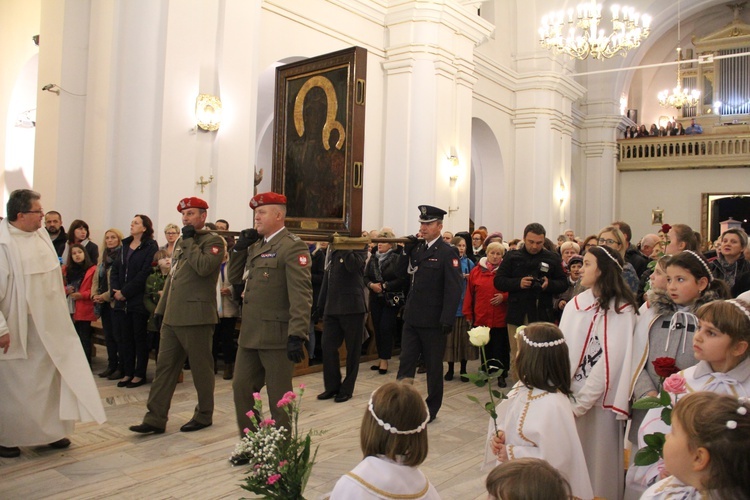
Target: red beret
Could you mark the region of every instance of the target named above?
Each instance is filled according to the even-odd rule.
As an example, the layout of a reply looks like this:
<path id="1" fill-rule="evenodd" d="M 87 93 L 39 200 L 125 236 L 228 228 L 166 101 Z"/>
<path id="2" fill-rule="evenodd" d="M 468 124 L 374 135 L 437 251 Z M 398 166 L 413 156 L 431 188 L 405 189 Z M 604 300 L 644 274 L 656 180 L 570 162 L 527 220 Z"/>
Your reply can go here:
<path id="1" fill-rule="evenodd" d="M 266 205 L 286 205 L 287 199 L 285 195 L 272 192 L 267 192 L 255 195 L 249 202 L 249 206 L 253 209 Z"/>
<path id="2" fill-rule="evenodd" d="M 186 209 L 191 208 L 208 209 L 209 207 L 206 201 L 196 197 L 189 197 L 181 200 L 177 207 L 177 211 L 181 212 Z"/>

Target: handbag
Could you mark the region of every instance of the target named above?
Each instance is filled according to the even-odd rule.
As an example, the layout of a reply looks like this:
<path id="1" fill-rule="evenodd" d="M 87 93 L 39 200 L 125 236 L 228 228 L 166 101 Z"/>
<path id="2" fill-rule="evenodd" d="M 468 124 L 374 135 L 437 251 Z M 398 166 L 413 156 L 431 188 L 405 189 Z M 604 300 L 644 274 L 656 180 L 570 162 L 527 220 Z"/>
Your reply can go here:
<path id="1" fill-rule="evenodd" d="M 405 296 L 403 291 L 394 292 L 390 292 L 386 291 L 384 294 L 386 303 L 391 307 L 395 307 L 400 306 L 405 303 Z"/>
<path id="2" fill-rule="evenodd" d="M 403 305 L 405 302 L 405 296 L 403 291 L 399 291 L 395 292 L 384 291 L 383 295 L 388 306 L 393 307 L 397 307 Z M 373 271 L 374 271 L 377 282 L 384 283 L 380 268 L 380 263 L 377 261 L 375 261 Z"/>

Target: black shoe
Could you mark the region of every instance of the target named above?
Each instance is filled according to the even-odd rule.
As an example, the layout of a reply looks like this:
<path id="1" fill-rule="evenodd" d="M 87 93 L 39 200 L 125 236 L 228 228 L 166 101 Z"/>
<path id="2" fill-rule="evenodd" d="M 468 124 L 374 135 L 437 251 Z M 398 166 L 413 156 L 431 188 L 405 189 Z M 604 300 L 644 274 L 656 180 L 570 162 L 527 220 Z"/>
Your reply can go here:
<path id="1" fill-rule="evenodd" d="M 502 388 L 506 388 L 507 386 L 506 380 L 505 377 L 499 377 L 498 380 L 498 387 Z"/>
<path id="2" fill-rule="evenodd" d="M 466 372 L 461 372 L 459 377 L 462 383 L 463 381 L 464 383 L 469 382 L 469 379 L 463 376 L 466 375 Z"/>
<path id="3" fill-rule="evenodd" d="M 338 396 L 338 391 L 330 390 L 332 391 L 325 391 L 317 396 L 318 401 L 319 400 L 326 400 L 331 399 L 337 396 Z"/>
<path id="4" fill-rule="evenodd" d="M 449 371 L 445 374 L 444 379 L 446 381 L 452 381 L 454 377 L 454 373 L 453 371 Z"/>
<path id="5" fill-rule="evenodd" d="M 147 382 L 146 378 L 142 378 L 142 379 L 136 382 L 132 381 L 125 386 L 127 388 L 134 388 L 139 387 L 147 383 Z"/>
<path id="6" fill-rule="evenodd" d="M 151 433 L 156 434 L 161 434 L 165 432 L 165 428 L 159 428 L 145 423 L 141 423 L 141 424 L 128 427 L 130 431 L 143 434 L 147 434 Z"/>
<path id="7" fill-rule="evenodd" d="M 121 370 L 116 370 L 105 378 L 109 380 L 117 380 L 122 378 L 123 374 Z"/>
<path id="8" fill-rule="evenodd" d="M 380 369 L 378 364 L 374 365 L 372 365 L 370 369 L 373 371 L 378 370 Z"/>
<path id="9" fill-rule="evenodd" d="M 117 387 L 126 387 L 132 382 L 132 378 L 128 378 L 127 380 L 121 380 L 121 381 L 117 383 Z"/>
<path id="10" fill-rule="evenodd" d="M 234 455 L 230 457 L 229 461 L 232 466 L 240 466 L 247 465 L 249 462 L 249 458 L 242 456 L 238 455 Z"/>
<path id="11" fill-rule="evenodd" d="M 98 374 L 98 377 L 103 378 L 105 378 L 109 376 L 117 370 L 112 368 L 107 368 L 106 370 Z"/>
<path id="12" fill-rule="evenodd" d="M 20 448 L 16 447 L 10 447 L 0 446 L 0 458 L 15 458 L 20 456 Z"/>
<path id="13" fill-rule="evenodd" d="M 351 399 L 352 395 L 342 393 L 335 396 L 334 401 L 337 403 L 342 403 L 347 401 Z"/>
<path id="14" fill-rule="evenodd" d="M 68 438 L 63 438 L 59 440 L 52 443 L 49 443 L 49 446 L 56 449 L 62 449 L 66 448 L 70 446 L 71 442 Z"/>
<path id="15" fill-rule="evenodd" d="M 428 422 L 428 424 L 432 423 L 436 418 L 436 415 L 430 414 Z"/>
<path id="16" fill-rule="evenodd" d="M 181 432 L 191 432 L 201 430 L 208 427 L 212 425 L 211 423 L 205 424 L 198 422 L 193 419 L 191 419 L 188 423 L 184 424 L 180 429 Z"/>
<path id="17" fill-rule="evenodd" d="M 378 368 L 378 372 L 380 375 L 384 375 L 387 374 L 388 370 L 387 368 L 385 369 Z"/>

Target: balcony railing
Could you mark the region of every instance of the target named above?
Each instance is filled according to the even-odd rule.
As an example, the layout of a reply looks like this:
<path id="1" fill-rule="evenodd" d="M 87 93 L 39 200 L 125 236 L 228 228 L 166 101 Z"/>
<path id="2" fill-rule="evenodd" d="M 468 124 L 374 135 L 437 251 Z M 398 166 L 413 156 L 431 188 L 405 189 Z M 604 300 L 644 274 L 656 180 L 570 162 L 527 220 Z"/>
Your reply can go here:
<path id="1" fill-rule="evenodd" d="M 741 134 L 711 134 L 625 139 L 618 140 L 619 156 L 617 165 L 619 170 L 626 171 L 660 169 L 684 169 L 730 167 L 750 167 L 750 132 Z"/>

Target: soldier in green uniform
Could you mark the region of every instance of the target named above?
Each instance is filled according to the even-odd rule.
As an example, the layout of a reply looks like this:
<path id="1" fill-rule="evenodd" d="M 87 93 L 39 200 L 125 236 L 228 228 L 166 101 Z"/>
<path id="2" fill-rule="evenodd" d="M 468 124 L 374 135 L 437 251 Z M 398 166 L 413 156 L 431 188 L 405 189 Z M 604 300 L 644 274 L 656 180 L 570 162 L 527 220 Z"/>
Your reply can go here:
<path id="1" fill-rule="evenodd" d="M 307 245 L 298 237 L 285 229 L 286 196 L 270 192 L 257 195 L 250 200 L 250 207 L 254 209 L 255 228 L 243 230 L 230 255 L 228 278 L 232 284 L 245 284 L 242 308 L 242 322 L 233 383 L 234 398 L 240 435 L 244 435 L 243 429 L 253 427 L 246 413 L 254 407 L 253 393 L 258 392 L 267 384 L 271 415 L 277 426 L 289 427 L 288 415 L 275 405 L 287 391 L 291 391 L 294 365 L 304 359 L 303 343 L 307 338 L 312 301 L 311 258 Z"/>
<path id="2" fill-rule="evenodd" d="M 214 363 L 212 353 L 212 340 L 215 325 L 218 321 L 216 287 L 220 267 L 225 251 L 225 241 L 220 237 L 211 233 L 196 234 L 205 225 L 208 205 L 203 199 L 192 197 L 181 200 L 176 209 L 182 214 L 183 227 L 181 240 L 177 240 L 172 258 L 172 268 L 166 280 L 162 297 L 154 313 L 158 325 L 161 321 L 158 361 L 147 404 L 148 411 L 141 424 L 129 427 L 131 431 L 139 433 L 164 433 L 172 397 L 185 360 L 189 357 L 198 400 L 192 419 L 180 428 L 182 432 L 196 431 L 211 425 L 214 406 Z"/>

